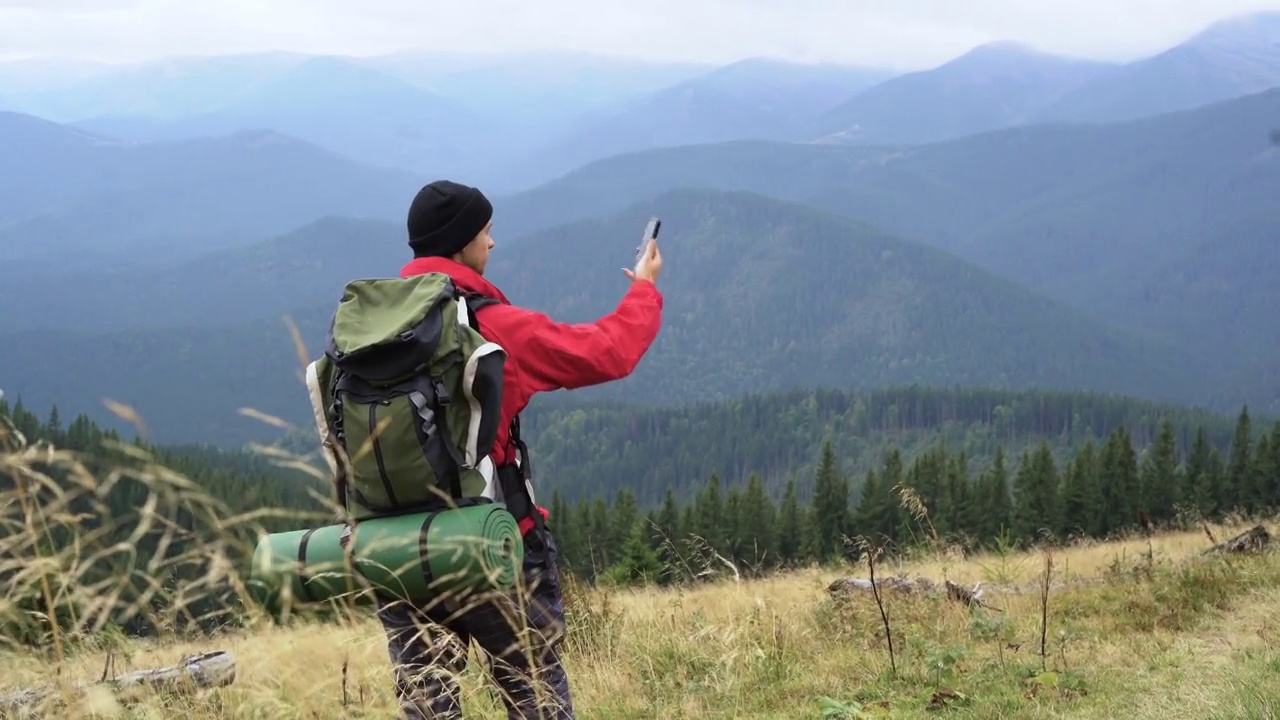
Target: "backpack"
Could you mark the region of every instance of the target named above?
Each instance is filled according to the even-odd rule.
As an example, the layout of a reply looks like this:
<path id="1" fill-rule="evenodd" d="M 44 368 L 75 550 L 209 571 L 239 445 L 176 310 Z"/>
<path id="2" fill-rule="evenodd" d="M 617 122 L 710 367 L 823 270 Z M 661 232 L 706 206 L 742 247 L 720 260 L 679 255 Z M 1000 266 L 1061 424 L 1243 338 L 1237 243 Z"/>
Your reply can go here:
<path id="1" fill-rule="evenodd" d="M 479 334 L 474 310 L 497 301 L 461 292 L 446 273 L 431 273 L 402 278 L 359 279 L 348 283 L 335 311 L 323 355 L 307 367 L 306 381 L 325 456 L 335 478 L 339 503 L 349 521 L 436 510 L 492 501 L 494 494 L 493 472 L 487 457 L 496 438 L 501 409 L 506 351 Z"/>

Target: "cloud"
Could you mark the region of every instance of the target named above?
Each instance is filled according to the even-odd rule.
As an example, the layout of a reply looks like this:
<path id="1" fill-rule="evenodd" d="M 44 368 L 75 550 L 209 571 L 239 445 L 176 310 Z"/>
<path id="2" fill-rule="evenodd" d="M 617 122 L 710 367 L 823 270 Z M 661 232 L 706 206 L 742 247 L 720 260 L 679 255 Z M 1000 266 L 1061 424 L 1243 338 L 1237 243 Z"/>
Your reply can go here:
<path id="1" fill-rule="evenodd" d="M 498 52 L 557 48 L 645 58 L 721 62 L 757 55 L 910 67 L 933 66 L 982 43 L 1012 38 L 1053 53 L 1128 60 L 1173 45 L 1214 21 L 1233 14 L 1280 7 L 1280 0 L 1179 0 L 1175 3 L 1150 0 L 931 0 L 727 0 L 470 0 L 463 2 L 408 0 L 219 0 L 213 3 L 184 0 L 0 0 L 0 45 L 10 55 L 128 61 L 164 56 L 282 50 L 371 56 L 404 49 Z"/>
<path id="2" fill-rule="evenodd" d="M 0 0 L 0 11 L 13 9 L 20 10 L 37 11 L 43 14 L 91 13 L 110 12 L 129 8 L 139 5 L 138 0 Z"/>

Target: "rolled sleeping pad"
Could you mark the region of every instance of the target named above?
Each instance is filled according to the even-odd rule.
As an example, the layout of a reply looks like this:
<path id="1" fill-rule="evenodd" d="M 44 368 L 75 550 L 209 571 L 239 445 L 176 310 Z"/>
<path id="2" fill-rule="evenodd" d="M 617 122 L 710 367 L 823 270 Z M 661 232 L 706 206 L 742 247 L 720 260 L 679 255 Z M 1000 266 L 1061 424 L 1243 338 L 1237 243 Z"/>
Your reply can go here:
<path id="1" fill-rule="evenodd" d="M 456 594 L 506 590 L 514 587 L 523 559 L 524 545 L 517 521 L 501 503 L 486 503 L 445 510 L 363 520 L 354 527 L 349 542 L 354 575 L 340 541 L 346 526 L 341 524 L 267 535 L 256 546 L 249 575 L 249 593 L 255 602 L 274 611 L 286 605 L 304 605 L 348 598 L 358 604 L 370 604 L 374 597 L 364 589 L 375 589 L 392 598 L 420 601 Z"/>

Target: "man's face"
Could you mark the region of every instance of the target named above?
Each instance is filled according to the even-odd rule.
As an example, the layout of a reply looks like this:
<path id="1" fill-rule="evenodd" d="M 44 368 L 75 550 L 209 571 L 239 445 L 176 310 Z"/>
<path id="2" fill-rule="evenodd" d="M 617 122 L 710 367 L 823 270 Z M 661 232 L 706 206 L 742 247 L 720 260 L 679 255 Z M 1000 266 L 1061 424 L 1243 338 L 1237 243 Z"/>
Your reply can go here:
<path id="1" fill-rule="evenodd" d="M 490 252 L 495 243 L 490 235 L 491 221 L 484 228 L 474 239 L 459 252 L 455 258 L 458 262 L 470 268 L 482 276 L 486 267 Z"/>

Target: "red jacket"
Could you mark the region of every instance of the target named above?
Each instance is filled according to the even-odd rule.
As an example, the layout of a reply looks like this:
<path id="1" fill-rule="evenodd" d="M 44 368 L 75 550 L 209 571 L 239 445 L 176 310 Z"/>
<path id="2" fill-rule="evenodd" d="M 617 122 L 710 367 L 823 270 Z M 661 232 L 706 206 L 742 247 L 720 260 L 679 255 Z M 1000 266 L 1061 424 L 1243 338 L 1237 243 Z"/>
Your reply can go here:
<path id="1" fill-rule="evenodd" d="M 614 311 L 592 323 L 573 324 L 557 323 L 542 313 L 513 306 L 500 290 L 470 268 L 446 258 L 416 258 L 401 268 L 401 277 L 434 272 L 446 272 L 460 289 L 500 301 L 477 310 L 482 336 L 507 350 L 503 381 L 504 395 L 498 433 L 491 456 L 496 466 L 515 463 L 515 448 L 509 441 L 509 428 L 512 418 L 525 409 L 535 393 L 586 387 L 624 378 L 633 371 L 656 337 L 660 327 L 663 298 L 653 283 L 643 280 L 635 280 Z M 533 526 L 532 518 L 523 518 L 520 529 L 525 533 Z M 538 510 L 547 518 L 547 510 L 539 506 Z"/>

